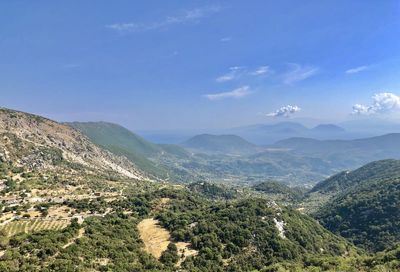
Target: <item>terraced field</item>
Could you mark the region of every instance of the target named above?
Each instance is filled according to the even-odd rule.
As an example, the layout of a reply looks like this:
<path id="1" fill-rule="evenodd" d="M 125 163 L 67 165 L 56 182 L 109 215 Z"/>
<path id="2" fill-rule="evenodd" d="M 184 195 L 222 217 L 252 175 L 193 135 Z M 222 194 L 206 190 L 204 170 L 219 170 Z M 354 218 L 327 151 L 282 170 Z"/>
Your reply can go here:
<path id="1" fill-rule="evenodd" d="M 8 236 L 12 236 L 18 233 L 22 233 L 23 232 L 27 233 L 31 232 L 35 232 L 43 230 L 59 230 L 64 228 L 69 225 L 69 221 L 67 220 L 17 220 L 19 221 L 14 221 L 4 225 L 0 227 L 0 230 L 4 231 L 7 235 Z"/>

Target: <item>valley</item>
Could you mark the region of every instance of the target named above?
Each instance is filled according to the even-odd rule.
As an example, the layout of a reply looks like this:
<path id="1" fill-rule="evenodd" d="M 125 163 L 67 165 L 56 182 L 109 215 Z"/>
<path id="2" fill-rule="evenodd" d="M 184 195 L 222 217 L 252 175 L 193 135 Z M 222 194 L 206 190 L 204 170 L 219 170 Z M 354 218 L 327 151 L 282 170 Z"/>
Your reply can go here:
<path id="1" fill-rule="evenodd" d="M 340 173 L 318 183 L 310 190 L 305 183 L 283 183 L 260 171 L 260 179 L 243 180 L 236 167 L 229 168 L 220 162 L 222 157 L 229 161 L 255 158 L 268 151 L 257 149 L 253 155 L 197 153 L 179 146 L 151 144 L 120 127 L 103 130 L 101 139 L 97 130 L 105 124 L 92 124 L 85 137 L 82 123 L 79 130 L 36 116 L 10 110 L 1 110 L 1 128 L 7 127 L 7 135 L 2 136 L 0 155 L 1 206 L 0 223 L 0 270 L 5 271 L 258 271 L 376 271 L 398 269 L 400 264 L 395 257 L 398 252 L 399 233 L 398 198 L 398 176 L 399 161 L 391 160 L 374 162 L 359 169 Z M 162 168 L 164 172 L 146 172 L 146 165 Z M 246 165 L 240 164 L 248 172 L 258 173 L 252 166 L 253 162 Z M 221 178 L 207 168 L 212 166 Z M 368 196 L 369 202 L 363 201 L 363 195 Z M 200 161 L 207 161 L 209 166 L 202 165 Z M 127 157 L 118 150 L 126 150 Z M 187 163 L 197 165 L 188 168 Z M 229 179 L 230 174 L 238 180 Z M 124 137 L 119 131 L 127 132 Z M 141 158 L 137 164 L 135 158 Z"/>
<path id="2" fill-rule="evenodd" d="M 121 1 L 6 1 L 0 2 L 0 225 L 0 272 L 400 272 L 400 17 L 400 0 L 351 0 L 267 1 L 263 0 Z"/>

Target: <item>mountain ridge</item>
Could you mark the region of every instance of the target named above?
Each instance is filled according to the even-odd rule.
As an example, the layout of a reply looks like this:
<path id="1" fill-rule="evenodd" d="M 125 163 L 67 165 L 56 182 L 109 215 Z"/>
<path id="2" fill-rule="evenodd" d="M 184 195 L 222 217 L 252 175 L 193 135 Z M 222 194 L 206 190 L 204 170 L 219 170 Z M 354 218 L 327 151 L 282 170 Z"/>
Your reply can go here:
<path id="1" fill-rule="evenodd" d="M 3 140 L 0 142 L 1 153 L 1 157 L 5 160 L 17 162 L 17 164 L 23 164 L 31 168 L 51 168 L 52 166 L 43 150 L 51 151 L 58 160 L 64 160 L 71 163 L 75 163 L 98 170 L 107 171 L 113 171 L 130 178 L 144 178 L 145 174 L 139 171 L 132 163 L 122 156 L 117 156 L 96 146 L 86 137 L 76 130 L 70 127 L 40 116 L 13 110 L 2 108 L 0 111 L 0 133 Z"/>
<path id="2" fill-rule="evenodd" d="M 204 152 L 219 153 L 244 154 L 256 153 L 259 148 L 255 145 L 251 143 L 239 136 L 231 134 L 216 135 L 210 134 L 201 134 L 193 137 L 182 143 L 181 145 L 187 148 L 195 150 Z"/>

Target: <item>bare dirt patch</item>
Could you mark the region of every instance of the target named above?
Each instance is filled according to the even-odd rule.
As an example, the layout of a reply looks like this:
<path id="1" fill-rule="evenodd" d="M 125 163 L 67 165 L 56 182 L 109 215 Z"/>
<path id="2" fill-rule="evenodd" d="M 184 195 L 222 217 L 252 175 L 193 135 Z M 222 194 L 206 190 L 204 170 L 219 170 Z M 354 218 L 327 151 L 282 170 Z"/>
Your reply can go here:
<path id="1" fill-rule="evenodd" d="M 161 256 L 162 252 L 166 250 L 168 245 L 170 242 L 170 233 L 165 229 L 160 226 L 158 221 L 152 218 L 148 218 L 150 219 L 145 219 L 138 224 L 138 229 L 140 234 L 140 238 L 141 238 L 145 245 L 145 251 L 153 256 L 158 259 Z"/>
<path id="2" fill-rule="evenodd" d="M 161 255 L 167 248 L 171 238 L 170 233 L 159 225 L 159 221 L 151 218 L 145 219 L 138 224 L 138 228 L 140 235 L 140 237 L 143 241 L 145 245 L 145 251 L 150 254 L 159 259 Z M 178 242 L 174 244 L 177 246 L 178 254 L 180 258 L 176 266 L 178 266 L 188 257 L 197 255 L 198 252 L 195 250 L 190 248 L 190 243 L 184 242 Z M 164 204 L 168 203 L 167 200 Z"/>
<path id="3" fill-rule="evenodd" d="M 67 218 L 72 216 L 72 213 L 74 210 L 67 206 L 63 205 L 59 206 L 51 206 L 48 210 L 48 218 Z"/>
<path id="4" fill-rule="evenodd" d="M 180 257 L 180 259 L 177 264 L 178 266 L 188 257 L 197 255 L 198 252 L 196 250 L 192 249 L 189 248 L 190 244 L 191 243 L 183 242 L 177 242 L 176 245 L 178 250 L 178 254 Z"/>

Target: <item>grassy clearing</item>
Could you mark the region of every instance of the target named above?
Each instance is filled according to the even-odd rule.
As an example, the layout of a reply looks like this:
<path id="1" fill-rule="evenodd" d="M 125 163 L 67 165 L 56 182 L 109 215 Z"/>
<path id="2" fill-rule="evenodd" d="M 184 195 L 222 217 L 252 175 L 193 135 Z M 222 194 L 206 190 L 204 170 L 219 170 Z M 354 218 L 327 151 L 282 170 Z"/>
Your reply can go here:
<path id="1" fill-rule="evenodd" d="M 143 241 L 145 245 L 145 251 L 153 256 L 158 259 L 161 256 L 162 252 L 166 250 L 168 245 L 170 242 L 170 233 L 165 229 L 160 226 L 158 220 L 150 218 L 149 219 L 145 219 L 138 224 L 138 228 L 140 235 L 140 237 Z"/>
<path id="2" fill-rule="evenodd" d="M 143 241 L 145 245 L 145 251 L 150 254 L 159 259 L 161 255 L 167 248 L 171 238 L 170 233 L 159 225 L 159 221 L 151 218 L 145 219 L 138 224 L 138 228 L 140 235 L 140 237 Z M 177 264 L 179 266 L 188 256 L 192 256 L 197 255 L 197 251 L 189 248 L 190 243 L 184 242 L 178 242 L 174 244 L 177 246 L 179 256 L 181 257 Z M 165 201 L 166 204 L 169 201 Z"/>

